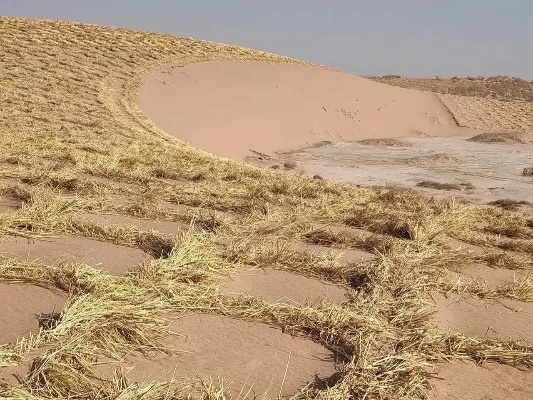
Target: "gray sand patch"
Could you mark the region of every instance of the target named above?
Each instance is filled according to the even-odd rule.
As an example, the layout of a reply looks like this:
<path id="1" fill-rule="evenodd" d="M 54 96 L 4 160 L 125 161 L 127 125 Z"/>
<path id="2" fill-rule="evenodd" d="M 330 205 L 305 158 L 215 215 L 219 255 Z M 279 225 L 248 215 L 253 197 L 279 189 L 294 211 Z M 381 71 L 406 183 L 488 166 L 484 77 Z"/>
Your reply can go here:
<path id="1" fill-rule="evenodd" d="M 306 148 L 290 154 L 290 158 L 308 176 L 320 175 L 322 178 L 339 182 L 346 182 L 365 187 L 400 187 L 417 191 L 427 195 L 443 197 L 453 196 L 459 199 L 485 205 L 490 202 L 502 199 L 508 199 L 516 201 L 528 201 L 531 197 L 532 181 L 530 176 L 523 175 L 523 170 L 533 165 L 533 144 L 514 142 L 495 142 L 490 145 L 470 140 L 466 137 L 420 137 L 402 138 L 402 142 L 410 143 L 412 146 L 382 146 L 364 145 L 359 142 L 340 142 L 317 148 Z M 421 182 L 434 182 L 427 185 Z"/>

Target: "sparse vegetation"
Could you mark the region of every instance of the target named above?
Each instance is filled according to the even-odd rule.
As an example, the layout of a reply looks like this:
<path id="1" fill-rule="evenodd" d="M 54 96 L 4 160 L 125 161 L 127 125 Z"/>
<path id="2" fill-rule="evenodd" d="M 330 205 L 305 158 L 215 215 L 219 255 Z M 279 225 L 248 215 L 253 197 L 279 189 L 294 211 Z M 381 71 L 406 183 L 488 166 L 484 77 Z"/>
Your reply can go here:
<path id="1" fill-rule="evenodd" d="M 438 190 L 461 190 L 461 186 L 459 184 L 441 183 L 433 181 L 423 181 L 418 183 L 417 182 L 416 186 L 420 187 L 437 189 Z"/>
<path id="2" fill-rule="evenodd" d="M 493 205 L 501 208 L 507 210 L 514 211 L 518 210 L 520 206 L 525 205 L 530 205 L 531 203 L 527 201 L 521 200 L 523 201 L 519 201 L 510 199 L 500 199 L 488 203 L 489 205 Z"/>
<path id="3" fill-rule="evenodd" d="M 464 96 L 485 97 L 498 100 L 529 101 L 533 98 L 533 81 L 528 81 L 520 78 L 507 76 L 473 77 L 460 78 L 455 76 L 451 78 L 435 77 L 434 79 L 416 78 L 408 78 L 397 75 L 388 75 L 380 77 L 369 78 L 376 81 L 406 88 L 412 88 L 444 94 L 448 94 Z"/>
<path id="4" fill-rule="evenodd" d="M 503 133 L 497 132 L 489 132 L 480 134 L 468 139 L 469 141 L 485 143 L 513 143 L 526 144 L 531 140 L 525 135 L 520 133 L 512 132 Z"/>
<path id="5" fill-rule="evenodd" d="M 450 111 L 457 123 L 461 126 L 482 130 L 496 130 L 504 132 L 514 132 L 529 133 L 533 132 L 533 81 L 527 81 L 519 78 L 500 76 L 491 77 L 443 78 L 436 79 L 408 78 L 391 75 L 381 77 L 371 77 L 372 80 L 396 86 L 434 92 Z"/>
<path id="6" fill-rule="evenodd" d="M 143 250 L 153 257 L 125 276 L 114 276 L 84 263 L 56 266 L 0 257 L 0 283 L 30 283 L 67 293 L 70 299 L 60 315 L 41 316 L 43 328 L 39 334 L 0 346 L 0 369 L 27 364 L 31 367 L 18 385 L 0 384 L 0 397 L 20 399 L 117 399 L 224 398 L 224 384 L 217 380 L 129 383 L 122 370 L 101 378 L 95 371 L 101 360 L 120 360 L 127 354 L 149 354 L 166 351 L 160 339 L 168 334 L 169 318 L 193 312 L 209 313 L 270 324 L 291 334 L 316 341 L 334 352 L 339 363 L 334 379 L 302 389 L 297 398 L 330 399 L 413 399 L 429 391 L 430 368 L 438 362 L 457 360 L 491 361 L 533 369 L 533 348 L 508 340 L 475 339 L 437 329 L 432 321 L 431 292 L 455 290 L 475 296 L 504 296 L 532 301 L 533 286 L 526 280 L 493 293 L 471 286 L 453 287 L 442 282 L 442 273 L 450 266 L 475 260 L 515 269 L 533 269 L 530 258 L 533 253 L 532 214 L 478 207 L 448 199 L 429 198 L 409 191 L 359 188 L 272 169 L 261 169 L 213 156 L 169 136 L 144 116 L 135 99 L 146 72 L 160 64 L 230 59 L 298 62 L 259 51 L 191 39 L 79 24 L 0 17 L 0 79 L 2 103 L 0 118 L 0 195 L 24 203 L 21 208 L 0 214 L 0 241 L 12 236 L 39 238 L 62 235 L 86 237 Z M 279 268 L 347 285 L 351 296 L 346 305 L 280 306 L 247 296 L 230 297 L 217 291 L 222 279 L 244 266 Z M 117 214 L 187 223 L 190 228 L 173 237 L 128 226 L 109 227 L 81 219 L 82 212 Z M 346 249 L 363 249 L 376 255 L 373 261 L 347 264 L 327 256 L 313 256 L 291 251 L 288 243 L 299 241 Z M 486 254 L 457 253 L 446 244 L 450 238 L 485 246 Z"/>
<path id="7" fill-rule="evenodd" d="M 400 140 L 401 139 L 385 138 L 382 138 L 378 139 L 365 139 L 358 142 L 365 145 L 381 146 L 404 147 L 410 147 L 413 145 L 409 142 Z"/>
<path id="8" fill-rule="evenodd" d="M 533 167 L 527 167 L 523 169 L 522 174 L 524 176 L 533 176 Z"/>

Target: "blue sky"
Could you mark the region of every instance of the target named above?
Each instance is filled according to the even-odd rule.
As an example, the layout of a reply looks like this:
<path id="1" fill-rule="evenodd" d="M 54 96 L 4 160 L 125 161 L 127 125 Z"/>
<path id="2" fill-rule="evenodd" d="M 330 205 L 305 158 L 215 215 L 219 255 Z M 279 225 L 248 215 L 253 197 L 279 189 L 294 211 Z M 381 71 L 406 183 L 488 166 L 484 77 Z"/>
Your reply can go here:
<path id="1" fill-rule="evenodd" d="M 533 0 L 329 0 L 153 0 L 149 1 L 131 0 L 0 0 L 0 15 L 79 21 L 186 36 L 240 45 L 290 56 L 361 75 L 381 75 L 389 73 L 424 77 L 444 76 L 511 75 L 533 80 Z"/>

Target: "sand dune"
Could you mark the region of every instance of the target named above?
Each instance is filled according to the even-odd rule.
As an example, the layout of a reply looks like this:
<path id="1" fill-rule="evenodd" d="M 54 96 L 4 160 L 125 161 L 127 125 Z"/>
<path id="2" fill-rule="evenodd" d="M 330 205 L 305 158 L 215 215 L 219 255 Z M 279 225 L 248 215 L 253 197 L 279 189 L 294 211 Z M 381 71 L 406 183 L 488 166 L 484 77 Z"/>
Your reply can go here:
<path id="1" fill-rule="evenodd" d="M 277 399 L 279 394 L 305 399 L 388 398 L 416 399 L 531 398 L 533 272 L 533 210 L 530 204 L 514 200 L 511 191 L 531 183 L 526 143 L 475 143 L 462 138 L 426 138 L 432 135 L 478 134 L 457 127 L 455 122 L 498 132 L 531 126 L 530 107 L 484 99 L 432 94 L 392 87 L 263 52 L 186 38 L 71 23 L 0 18 L 2 96 L 5 92 L 0 121 L 0 398 L 222 398 L 221 381 L 228 397 Z M 323 141 L 360 140 L 356 143 L 336 143 L 303 151 L 350 169 L 354 185 L 333 183 L 324 166 L 307 178 L 298 172 L 308 172 L 294 152 L 260 159 L 267 170 L 196 151 L 192 146 L 178 146 L 155 125 L 203 149 L 250 162 L 250 149 L 268 153 Z M 418 195 L 418 188 L 454 194 L 490 189 L 498 208 Z M 421 172 L 420 179 L 386 182 L 408 165 Z M 478 167 L 480 159 L 490 159 L 500 176 Z M 370 189 L 360 180 L 366 163 L 373 175 Z M 466 163 L 465 143 L 478 149 Z M 462 165 L 469 177 L 457 181 L 457 167 Z M 166 65 L 176 64 L 145 75 L 155 64 Z M 139 111 L 140 105 L 155 122 L 153 126 Z M 439 169 L 448 176 L 442 181 L 432 174 Z M 347 155 L 341 152 L 358 147 L 360 153 Z M 453 140 L 464 152 L 450 151 Z M 421 147 L 424 140 L 432 143 L 432 149 Z M 449 104 L 455 120 L 441 103 Z"/>
<path id="2" fill-rule="evenodd" d="M 458 127 L 448 110 L 434 94 L 389 86 L 349 74 L 309 65 L 289 64 L 270 64 L 266 62 L 210 61 L 177 67 L 167 66 L 148 74 L 139 94 L 139 103 L 144 112 L 157 124 L 168 132 L 196 146 L 216 154 L 239 159 L 251 154 L 250 149 L 265 153 L 298 148 L 322 141 L 349 141 L 370 138 L 413 136 L 415 131 L 430 135 L 456 135 L 473 131 Z"/>

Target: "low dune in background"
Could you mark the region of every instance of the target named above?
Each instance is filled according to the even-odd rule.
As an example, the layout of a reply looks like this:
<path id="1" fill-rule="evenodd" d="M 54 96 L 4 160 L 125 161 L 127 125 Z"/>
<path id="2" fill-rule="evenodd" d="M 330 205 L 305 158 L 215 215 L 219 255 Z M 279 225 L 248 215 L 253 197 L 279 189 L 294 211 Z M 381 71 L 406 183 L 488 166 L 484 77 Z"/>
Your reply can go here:
<path id="1" fill-rule="evenodd" d="M 373 138 L 425 135 L 442 136 L 472 134 L 473 130 L 458 127 L 449 111 L 434 94 L 384 85 L 353 75 L 311 65 L 291 64 L 270 64 L 266 62 L 210 61 L 178 66 L 165 66 L 149 74 L 139 92 L 139 102 L 142 109 L 155 123 L 168 132 L 198 147 L 218 155 L 241 159 L 251 154 L 250 150 L 266 153 L 303 147 L 322 141 L 349 141 Z"/>

